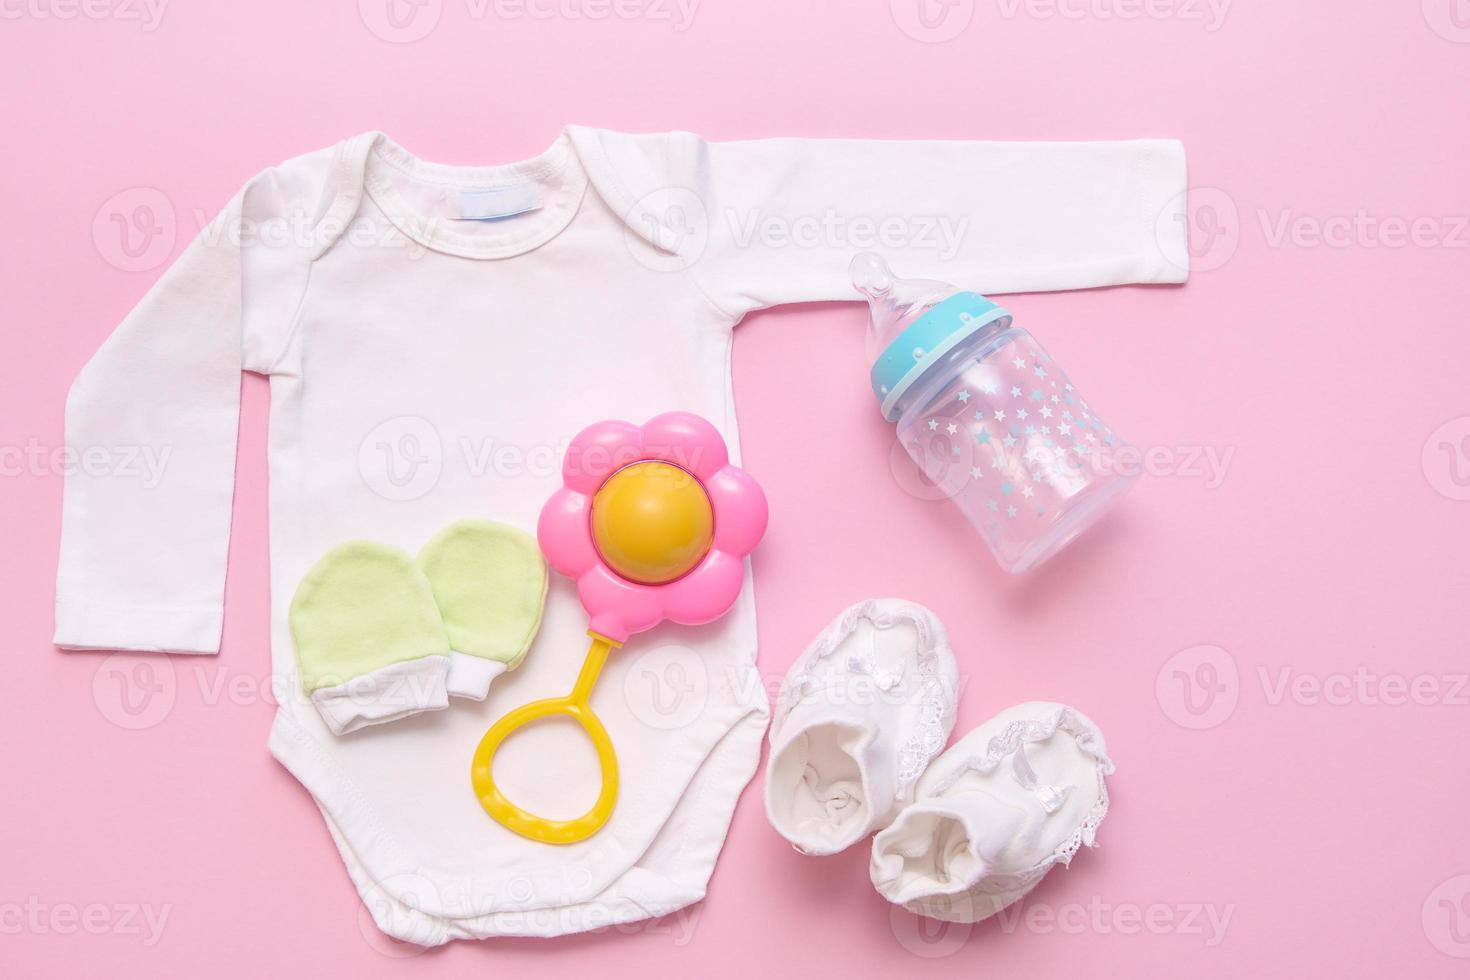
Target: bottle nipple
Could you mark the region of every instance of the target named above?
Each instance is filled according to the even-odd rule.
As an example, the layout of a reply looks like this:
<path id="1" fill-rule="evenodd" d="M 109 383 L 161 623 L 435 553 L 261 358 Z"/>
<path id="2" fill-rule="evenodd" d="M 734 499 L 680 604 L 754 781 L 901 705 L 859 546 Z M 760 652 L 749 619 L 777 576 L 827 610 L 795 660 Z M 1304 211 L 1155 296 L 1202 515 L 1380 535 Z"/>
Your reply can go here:
<path id="1" fill-rule="evenodd" d="M 958 292 L 958 288 L 948 283 L 935 280 L 904 279 L 895 275 L 880 255 L 870 251 L 856 255 L 850 264 L 849 273 L 853 286 L 868 300 L 870 316 L 866 347 L 869 360 L 874 361 L 907 327 L 941 300 Z"/>
<path id="2" fill-rule="evenodd" d="M 886 263 L 880 256 L 872 252 L 866 252 L 856 255 L 850 264 L 849 273 L 853 285 L 871 301 L 875 296 L 887 292 L 893 286 L 893 275 Z"/>

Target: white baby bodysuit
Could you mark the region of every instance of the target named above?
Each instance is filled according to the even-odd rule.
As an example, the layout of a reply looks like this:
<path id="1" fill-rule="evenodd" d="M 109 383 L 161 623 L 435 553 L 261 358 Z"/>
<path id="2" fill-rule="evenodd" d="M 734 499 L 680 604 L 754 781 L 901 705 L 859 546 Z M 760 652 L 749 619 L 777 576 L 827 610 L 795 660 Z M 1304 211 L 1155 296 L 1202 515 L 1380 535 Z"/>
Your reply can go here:
<path id="1" fill-rule="evenodd" d="M 81 372 L 67 401 L 67 445 L 167 449 L 167 465 L 157 485 L 81 468 L 66 479 L 55 641 L 64 648 L 215 653 L 220 644 L 241 370 L 268 375 L 273 670 L 283 691 L 298 689 L 287 611 L 295 587 L 317 558 L 348 539 L 372 538 L 413 552 L 450 520 L 479 515 L 533 530 L 540 507 L 560 482 L 559 459 L 569 439 L 589 422 L 688 410 L 712 420 L 739 456 L 730 371 L 732 329 L 749 311 L 787 302 L 858 299 L 844 277 L 852 252 L 874 247 L 904 270 L 991 293 L 1184 280 L 1184 152 L 1174 141 L 1091 143 L 892 142 L 780 139 L 715 144 L 688 133 L 630 135 L 572 127 L 537 159 L 495 168 L 427 164 L 376 132 L 289 161 L 254 177 L 168 271 Z M 334 737 L 305 697 L 281 697 L 269 748 L 315 797 L 355 884 L 384 932 L 423 944 L 497 935 L 556 935 L 666 914 L 702 898 L 739 795 L 756 768 L 769 710 L 756 668 L 754 602 L 749 583 L 729 616 L 702 628 L 663 624 L 612 655 L 593 700 L 620 753 L 622 788 L 612 821 L 588 841 L 559 848 L 522 839 L 485 816 L 469 786 L 469 757 L 487 726 L 514 705 L 569 691 L 585 648 L 585 617 L 570 582 L 553 575 L 543 628 L 523 667 L 500 678 L 486 700 Z M 598 791 L 591 751 L 579 731 L 549 724 L 507 743 L 496 760 L 498 781 L 519 804 L 552 817 L 581 814 Z M 817 375 L 821 355 L 792 346 Z"/>

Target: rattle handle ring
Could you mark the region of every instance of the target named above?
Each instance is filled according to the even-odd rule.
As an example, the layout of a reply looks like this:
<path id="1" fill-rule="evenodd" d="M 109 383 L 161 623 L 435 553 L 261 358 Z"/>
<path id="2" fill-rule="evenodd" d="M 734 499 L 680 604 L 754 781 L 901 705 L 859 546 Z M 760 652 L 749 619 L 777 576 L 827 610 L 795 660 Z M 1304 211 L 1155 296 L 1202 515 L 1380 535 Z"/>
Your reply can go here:
<path id="1" fill-rule="evenodd" d="M 533 701 L 513 710 L 493 724 L 478 744 L 472 760 L 472 782 L 479 802 L 492 818 L 517 834 L 545 843 L 570 844 L 584 840 L 596 833 L 611 816 L 618 794 L 618 765 L 612 742 L 607 731 L 589 704 L 590 695 L 610 650 L 622 644 L 592 632 L 592 644 L 570 695 Z M 552 716 L 569 716 L 580 724 L 592 742 L 598 756 L 602 782 L 597 800 L 584 815 L 568 820 L 553 820 L 530 813 L 510 801 L 493 782 L 492 765 L 493 755 L 512 732 L 535 721 Z"/>

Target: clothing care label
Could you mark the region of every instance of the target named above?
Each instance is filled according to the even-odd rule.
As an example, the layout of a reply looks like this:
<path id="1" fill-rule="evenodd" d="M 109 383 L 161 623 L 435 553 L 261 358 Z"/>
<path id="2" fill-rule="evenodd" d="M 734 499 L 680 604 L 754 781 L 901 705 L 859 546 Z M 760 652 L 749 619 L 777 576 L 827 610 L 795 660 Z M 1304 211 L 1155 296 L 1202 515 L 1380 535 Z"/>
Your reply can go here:
<path id="1" fill-rule="evenodd" d="M 456 220 L 493 220 L 509 217 L 539 209 L 542 205 L 538 190 L 532 183 L 500 187 L 459 191 L 457 197 L 458 214 Z"/>

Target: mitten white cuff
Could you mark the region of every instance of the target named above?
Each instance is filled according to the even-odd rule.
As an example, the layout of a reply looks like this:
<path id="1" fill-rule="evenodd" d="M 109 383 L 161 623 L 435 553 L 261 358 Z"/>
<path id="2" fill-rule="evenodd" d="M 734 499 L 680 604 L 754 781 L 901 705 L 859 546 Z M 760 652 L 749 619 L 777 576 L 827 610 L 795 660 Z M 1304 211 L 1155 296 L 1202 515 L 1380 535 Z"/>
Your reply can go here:
<path id="1" fill-rule="evenodd" d="M 394 721 L 418 713 L 447 707 L 446 679 L 450 674 L 450 658 L 435 655 L 389 665 L 334 686 L 319 688 L 311 692 L 311 698 L 328 728 L 336 735 L 343 735 L 367 726 Z"/>

